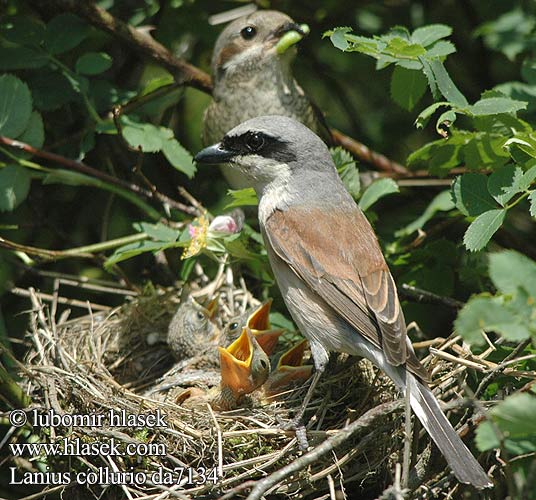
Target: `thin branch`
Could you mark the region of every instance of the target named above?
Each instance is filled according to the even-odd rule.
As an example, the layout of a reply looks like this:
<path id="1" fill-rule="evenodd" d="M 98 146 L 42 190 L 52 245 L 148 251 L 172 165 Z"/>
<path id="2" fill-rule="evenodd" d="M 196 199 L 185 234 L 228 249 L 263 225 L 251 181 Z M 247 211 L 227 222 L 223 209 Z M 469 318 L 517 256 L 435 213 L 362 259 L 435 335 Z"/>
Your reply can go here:
<path id="1" fill-rule="evenodd" d="M 374 408 L 368 411 L 359 418 L 347 426 L 335 435 L 329 438 L 312 450 L 268 476 L 256 482 L 254 487 L 246 500 L 259 500 L 268 490 L 282 481 L 294 473 L 297 472 L 318 461 L 320 457 L 332 451 L 342 444 L 346 442 L 357 432 L 370 427 L 377 419 L 396 411 L 401 410 L 404 406 L 404 400 L 400 399 L 395 401 L 381 404 Z"/>
<path id="2" fill-rule="evenodd" d="M 71 12 L 86 20 L 91 24 L 109 33 L 124 42 L 137 52 L 160 64 L 170 72 L 178 83 L 193 87 L 207 93 L 211 93 L 212 85 L 210 76 L 198 68 L 175 56 L 165 47 L 143 31 L 139 30 L 116 18 L 92 2 L 73 0 L 29 0 L 29 3 L 41 9 L 52 9 L 63 12 Z"/>
<path id="3" fill-rule="evenodd" d="M 365 145 L 335 129 L 330 129 L 332 137 L 335 143 L 346 149 L 362 161 L 370 164 L 379 170 L 385 172 L 392 174 L 396 174 L 407 175 L 409 172 L 407 168 L 379 153 L 372 150 Z"/>
<path id="4" fill-rule="evenodd" d="M 464 303 L 452 298 L 438 295 L 432 292 L 414 287 L 405 283 L 401 285 L 400 293 L 401 297 L 414 302 L 432 304 L 443 305 L 457 310 L 463 308 Z"/>
<path id="5" fill-rule="evenodd" d="M 26 143 L 3 136 L 0 136 L 0 143 L 29 153 L 33 155 L 59 164 L 71 170 L 83 173 L 97 179 L 122 188 L 133 193 L 143 196 L 149 199 L 155 199 L 160 202 L 185 213 L 193 215 L 197 214 L 197 210 L 194 208 L 174 200 L 159 192 L 152 192 L 133 183 L 128 182 L 105 173 L 86 164 L 60 155 L 36 148 Z"/>

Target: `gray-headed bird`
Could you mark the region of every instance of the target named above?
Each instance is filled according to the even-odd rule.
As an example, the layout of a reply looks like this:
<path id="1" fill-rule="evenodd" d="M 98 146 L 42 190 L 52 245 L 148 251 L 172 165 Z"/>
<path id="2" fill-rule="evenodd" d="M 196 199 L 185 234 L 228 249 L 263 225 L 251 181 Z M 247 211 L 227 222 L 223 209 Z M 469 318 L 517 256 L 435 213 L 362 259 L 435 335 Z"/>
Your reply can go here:
<path id="1" fill-rule="evenodd" d="M 406 330 L 406 326 L 396 287 L 372 227 L 342 183 L 326 145 L 315 133 L 297 121 L 284 116 L 266 116 L 250 119 L 227 132 L 220 142 L 202 150 L 196 157 L 196 161 L 217 164 L 225 162 L 238 171 L 255 190 L 259 200 L 258 213 L 260 226 L 271 266 L 287 308 L 301 332 L 309 341 L 316 370 L 295 424 L 299 422 L 316 384 L 327 364 L 330 350 L 366 357 L 384 371 L 402 392 L 408 392 L 411 407 L 444 456 L 459 481 L 480 488 L 489 487 L 492 483 L 482 468 L 462 441 L 442 411 L 437 400 L 427 385 L 429 374 L 415 354 Z"/>

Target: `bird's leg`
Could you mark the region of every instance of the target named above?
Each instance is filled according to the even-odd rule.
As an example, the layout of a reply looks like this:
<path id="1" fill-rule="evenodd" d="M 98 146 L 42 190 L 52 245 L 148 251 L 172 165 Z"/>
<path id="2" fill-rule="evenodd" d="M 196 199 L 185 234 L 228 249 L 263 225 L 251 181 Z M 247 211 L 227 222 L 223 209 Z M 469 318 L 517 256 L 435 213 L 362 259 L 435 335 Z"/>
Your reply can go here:
<path id="1" fill-rule="evenodd" d="M 283 429 L 290 430 L 295 430 L 299 445 L 302 450 L 308 449 L 308 444 L 305 432 L 305 428 L 302 420 L 305 412 L 314 392 L 316 386 L 320 378 L 324 371 L 324 367 L 321 369 L 317 369 L 314 374 L 307 392 L 303 401 L 298 411 L 290 422 L 283 424 Z"/>

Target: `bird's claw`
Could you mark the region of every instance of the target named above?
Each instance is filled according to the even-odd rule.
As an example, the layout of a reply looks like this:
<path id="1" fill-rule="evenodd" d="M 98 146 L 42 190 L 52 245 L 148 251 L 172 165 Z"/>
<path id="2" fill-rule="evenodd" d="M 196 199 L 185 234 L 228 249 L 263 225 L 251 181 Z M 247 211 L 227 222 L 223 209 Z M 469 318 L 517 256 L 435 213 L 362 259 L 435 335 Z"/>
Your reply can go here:
<path id="1" fill-rule="evenodd" d="M 295 431 L 296 438 L 301 451 L 306 451 L 309 447 L 309 445 L 306 433 L 306 428 L 302 421 L 301 415 L 299 418 L 295 418 L 289 421 L 285 421 L 278 415 L 276 419 L 281 429 L 286 430 L 291 430 Z"/>

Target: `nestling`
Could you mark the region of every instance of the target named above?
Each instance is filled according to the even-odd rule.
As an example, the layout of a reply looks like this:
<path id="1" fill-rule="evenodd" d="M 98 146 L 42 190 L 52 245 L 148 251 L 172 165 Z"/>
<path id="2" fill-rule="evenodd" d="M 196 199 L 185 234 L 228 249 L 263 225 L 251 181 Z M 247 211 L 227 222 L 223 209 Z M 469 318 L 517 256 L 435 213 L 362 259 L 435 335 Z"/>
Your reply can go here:
<path id="1" fill-rule="evenodd" d="M 309 340 L 316 371 L 298 417 L 300 419 L 318 380 L 325 368 L 331 351 L 343 352 L 367 358 L 385 372 L 402 392 L 408 391 L 411 407 L 444 456 L 459 481 L 480 488 L 491 487 L 491 481 L 452 427 L 426 383 L 430 375 L 414 353 L 407 331 L 395 284 L 384 258 L 372 227 L 342 183 L 326 146 L 318 136 L 302 124 L 290 118 L 281 116 L 265 116 L 248 120 L 228 132 L 220 142 L 201 151 L 196 157 L 197 162 L 216 163 L 227 162 L 241 173 L 255 190 L 259 199 L 259 223 L 273 272 L 288 309 L 303 335 Z"/>

